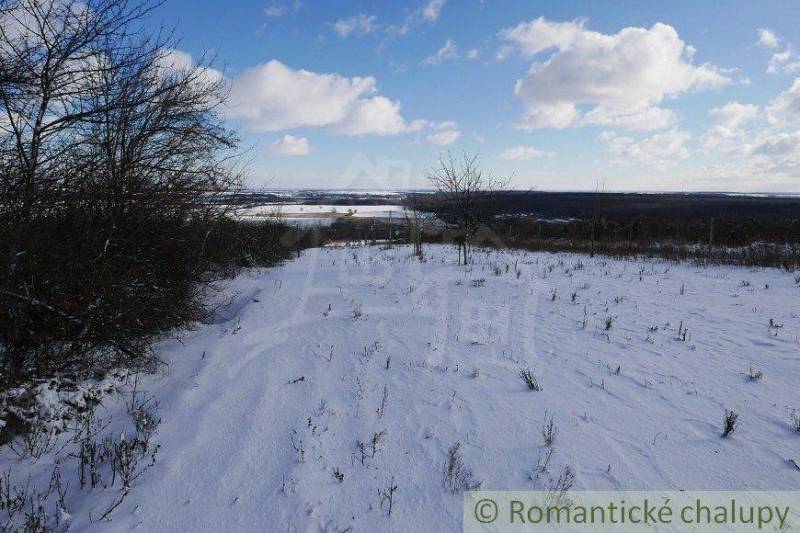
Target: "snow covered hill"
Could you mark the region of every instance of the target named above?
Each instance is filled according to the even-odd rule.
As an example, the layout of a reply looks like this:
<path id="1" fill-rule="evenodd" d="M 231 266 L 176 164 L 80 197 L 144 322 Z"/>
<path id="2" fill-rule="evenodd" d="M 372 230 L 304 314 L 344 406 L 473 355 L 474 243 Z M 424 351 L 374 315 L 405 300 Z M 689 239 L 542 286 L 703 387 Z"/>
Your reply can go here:
<path id="1" fill-rule="evenodd" d="M 235 279 L 224 292 L 232 301 L 214 321 L 159 346 L 169 370 L 148 379 L 144 387 L 160 401 L 159 461 L 142 476 L 110 521 L 90 524 L 76 514 L 74 528 L 162 530 L 377 531 L 384 530 L 453 531 L 461 529 L 462 496 L 442 478 L 449 450 L 464 459 L 462 486 L 479 484 L 484 489 L 546 489 L 574 476 L 574 489 L 800 489 L 800 473 L 789 460 L 800 464 L 800 435 L 791 426 L 800 411 L 800 281 L 784 271 L 679 265 L 658 261 L 626 261 L 518 251 L 477 251 L 472 267 L 456 266 L 453 248 L 430 246 L 423 263 L 411 256 L 409 247 L 308 249 L 300 259 L 276 268 L 250 272 Z M 720 438 L 726 409 L 739 413 L 739 427 L 729 438 Z M 519 371 L 530 369 L 541 390 L 528 389 Z M 81 508 L 94 509 L 91 494 Z"/>

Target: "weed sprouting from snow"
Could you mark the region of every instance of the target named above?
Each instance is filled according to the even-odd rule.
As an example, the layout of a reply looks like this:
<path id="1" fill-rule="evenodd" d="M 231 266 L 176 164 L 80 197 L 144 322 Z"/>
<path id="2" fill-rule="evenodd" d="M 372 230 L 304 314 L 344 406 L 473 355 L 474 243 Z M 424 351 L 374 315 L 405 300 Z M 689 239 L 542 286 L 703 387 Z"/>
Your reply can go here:
<path id="1" fill-rule="evenodd" d="M 559 477 L 548 489 L 548 493 L 546 499 L 550 505 L 562 507 L 570 507 L 572 503 L 567 495 L 568 491 L 572 488 L 574 481 L 574 473 L 569 465 L 564 467 Z"/>
<path id="2" fill-rule="evenodd" d="M 477 279 L 473 279 L 471 283 L 473 287 L 477 288 L 482 287 L 484 286 L 486 281 L 485 278 L 479 278 Z"/>
<path id="3" fill-rule="evenodd" d="M 573 291 L 570 296 L 571 300 L 571 302 L 576 303 L 577 297 L 577 291 Z"/>
<path id="4" fill-rule="evenodd" d="M 723 430 L 722 437 L 726 438 L 730 435 L 735 432 L 738 427 L 738 414 L 732 410 L 730 411 L 726 410 L 723 425 Z"/>
<path id="5" fill-rule="evenodd" d="M 551 416 L 548 422 L 543 426 L 542 430 L 542 434 L 545 446 L 553 448 L 556 442 L 558 431 L 554 423 L 553 417 Z"/>
<path id="6" fill-rule="evenodd" d="M 759 370 L 759 371 L 754 370 L 753 366 L 751 365 L 749 369 L 748 376 L 748 380 L 752 382 L 760 381 L 763 377 L 763 372 Z"/>
<path id="7" fill-rule="evenodd" d="M 376 411 L 379 419 L 383 417 L 388 399 L 388 388 L 384 384 L 382 400 L 380 405 Z"/>
<path id="8" fill-rule="evenodd" d="M 377 453 L 381 449 L 381 445 L 386 432 L 385 430 L 373 433 L 373 435 L 369 443 L 359 440 L 356 443 L 356 448 L 360 455 L 360 461 L 362 465 L 365 465 L 367 458 L 373 459 Z"/>
<path id="9" fill-rule="evenodd" d="M 611 329 L 613 325 L 613 317 L 610 317 L 610 316 L 605 318 L 604 325 L 604 329 L 607 331 Z"/>
<path id="10" fill-rule="evenodd" d="M 677 339 L 685 343 L 688 332 L 688 328 L 683 327 L 683 321 L 681 320 L 679 324 L 678 330 Z"/>
<path id="11" fill-rule="evenodd" d="M 800 415 L 797 414 L 797 412 L 793 411 L 790 417 L 790 424 L 794 432 L 799 433 L 800 433 Z"/>
<path id="12" fill-rule="evenodd" d="M 540 455 L 537 460 L 537 463 L 535 468 L 536 476 L 531 475 L 531 480 L 536 481 L 539 475 L 547 472 L 549 467 L 552 456 L 554 452 L 554 447 L 549 447 L 544 455 Z"/>
<path id="13" fill-rule="evenodd" d="M 336 468 L 333 473 L 333 477 L 341 484 L 344 480 L 344 474 L 338 469 L 340 468 Z"/>
<path id="14" fill-rule="evenodd" d="M 355 301 L 352 305 L 352 317 L 354 321 L 360 320 L 363 316 L 363 312 L 362 305 L 359 303 L 355 303 Z"/>
<path id="15" fill-rule="evenodd" d="M 394 494 L 397 490 L 397 485 L 395 484 L 394 477 L 392 477 L 388 487 L 385 489 L 379 489 L 379 499 L 381 508 L 383 509 L 384 505 L 388 503 L 387 516 L 391 516 L 393 508 L 394 498 Z"/>
<path id="16" fill-rule="evenodd" d="M 529 369 L 525 369 L 520 369 L 519 374 L 520 377 L 524 382 L 529 390 L 540 392 L 542 388 L 533 372 Z"/>
<path id="17" fill-rule="evenodd" d="M 290 438 L 292 447 L 296 454 L 298 463 L 305 463 L 305 453 L 303 441 L 298 435 L 297 431 L 293 429 L 292 434 Z"/>
<path id="18" fill-rule="evenodd" d="M 470 468 L 465 465 L 460 442 L 456 442 L 448 451 L 443 470 L 443 480 L 445 488 L 448 492 L 455 493 L 472 490 L 475 490 L 480 487 L 481 482 L 476 480 L 473 473 Z"/>

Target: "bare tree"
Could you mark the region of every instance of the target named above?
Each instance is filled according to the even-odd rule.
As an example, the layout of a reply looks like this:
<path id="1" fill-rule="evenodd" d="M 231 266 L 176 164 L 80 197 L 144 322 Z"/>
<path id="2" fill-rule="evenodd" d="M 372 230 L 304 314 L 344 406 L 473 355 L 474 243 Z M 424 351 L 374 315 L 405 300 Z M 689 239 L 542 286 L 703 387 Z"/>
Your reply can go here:
<path id="1" fill-rule="evenodd" d="M 2 377 L 48 371 L 113 365 L 115 353 L 129 362 L 144 355 L 147 336 L 199 318 L 201 281 L 208 281 L 211 259 L 225 261 L 226 240 L 214 240 L 223 209 L 214 197 L 238 186 L 237 137 L 225 128 L 219 110 L 227 95 L 224 79 L 204 57 L 196 65 L 175 60 L 174 41 L 161 31 L 152 36 L 143 29 L 146 17 L 159 3 L 148 0 L 0 0 L 0 272 L 0 342 L 4 347 L 0 369 Z"/>
<path id="2" fill-rule="evenodd" d="M 4 174 L 14 180 L 3 188 L 18 216 L 26 218 L 32 213 L 34 203 L 45 195 L 63 184 L 64 164 L 71 161 L 67 154 L 85 139 L 75 135 L 74 127 L 77 123 L 90 121 L 121 103 L 112 99 L 99 106 L 92 99 L 92 88 L 99 79 L 136 64 L 153 53 L 161 43 L 138 39 L 136 24 L 159 4 L 148 1 L 133 3 L 123 0 L 3 0 L 0 5 L 0 92 L 3 119 L 2 130 L 9 138 L 3 145 L 12 151 L 4 156 L 15 159 L 17 172 Z"/>
<path id="3" fill-rule="evenodd" d="M 469 155 L 465 152 L 457 161 L 449 151 L 447 157 L 441 156 L 438 166 L 429 171 L 428 179 L 435 189 L 441 211 L 440 216 L 448 223 L 456 226 L 455 238 L 459 249 L 459 264 L 468 264 L 471 260 L 470 252 L 473 241 L 481 228 L 491 228 L 494 220 L 494 212 L 490 200 L 493 195 L 507 187 L 511 178 L 501 179 L 488 172 L 484 172 L 477 163 L 478 155 Z"/>
<path id="4" fill-rule="evenodd" d="M 413 246 L 413 254 L 422 260 L 423 254 L 422 244 L 425 233 L 433 229 L 434 225 L 434 216 L 431 212 L 430 206 L 428 206 L 424 196 L 418 194 L 412 193 L 408 197 L 405 203 L 405 222 L 409 232 L 409 238 Z"/>

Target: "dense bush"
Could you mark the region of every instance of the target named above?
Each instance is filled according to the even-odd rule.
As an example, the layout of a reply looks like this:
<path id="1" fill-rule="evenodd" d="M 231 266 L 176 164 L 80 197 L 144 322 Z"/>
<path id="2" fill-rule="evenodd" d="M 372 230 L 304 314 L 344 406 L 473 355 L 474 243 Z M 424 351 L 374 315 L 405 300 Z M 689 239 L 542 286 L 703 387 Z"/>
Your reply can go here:
<path id="1" fill-rule="evenodd" d="M 272 263 L 305 244 L 303 235 L 282 225 L 237 223 L 227 218 L 226 198 L 240 187 L 236 134 L 226 129 L 219 111 L 227 96 L 226 79 L 203 59 L 191 66 L 176 60 L 173 42 L 147 33 L 144 22 L 158 3 L 105 0 L 0 0 L 0 277 L 0 387 L 65 373 L 83 375 L 117 366 L 147 365 L 151 360 L 149 346 L 152 336 L 203 317 L 203 295 L 213 281 L 233 273 L 238 267 Z"/>

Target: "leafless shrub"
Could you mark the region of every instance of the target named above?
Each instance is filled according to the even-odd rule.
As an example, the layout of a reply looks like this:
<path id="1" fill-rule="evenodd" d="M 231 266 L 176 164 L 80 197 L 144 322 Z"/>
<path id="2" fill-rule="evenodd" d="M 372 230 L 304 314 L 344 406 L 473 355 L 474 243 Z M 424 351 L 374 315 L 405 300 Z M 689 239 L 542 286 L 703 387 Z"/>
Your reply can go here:
<path id="1" fill-rule="evenodd" d="M 494 214 L 485 199 L 495 192 L 502 190 L 510 180 L 497 178 L 489 173 L 484 172 L 478 165 L 478 155 L 469 156 L 465 153 L 457 162 L 449 152 L 447 157 L 440 157 L 438 166 L 429 171 L 428 179 L 436 192 L 436 200 L 442 207 L 442 212 L 438 213 L 440 218 L 449 224 L 455 225 L 456 229 L 452 232 L 459 249 L 459 262 L 465 264 L 469 264 L 471 260 L 470 251 L 474 240 L 482 228 L 491 228 L 494 224 Z"/>
<path id="2" fill-rule="evenodd" d="M 193 65 L 168 69 L 170 51 L 176 44 L 169 34 L 149 34 L 143 29 L 158 0 L 90 0 L 84 1 L 10 0 L 2 2 L 3 26 L 0 36 L 0 97 L 3 119 L 0 123 L 0 332 L 4 348 L 0 356 L 0 388 L 30 379 L 70 373 L 83 376 L 117 367 L 149 368 L 155 361 L 148 338 L 204 317 L 203 295 L 210 289 L 206 282 L 226 276 L 242 267 L 268 263 L 305 244 L 305 233 L 276 223 L 244 224 L 227 219 L 226 193 L 239 188 L 241 174 L 236 152 L 238 139 L 225 125 L 220 113 L 228 92 L 223 79 L 209 75 L 213 57 L 202 57 Z M 6 32 L 7 20 L 30 21 Z"/>
<path id="3" fill-rule="evenodd" d="M 520 369 L 519 374 L 520 377 L 524 382 L 529 390 L 540 392 L 542 389 L 536 377 L 533 372 L 529 369 Z"/>
<path id="4" fill-rule="evenodd" d="M 790 425 L 792 428 L 796 433 L 800 433 L 800 415 L 793 411 L 790 417 Z"/>
<path id="5" fill-rule="evenodd" d="M 543 426 L 542 430 L 542 434 L 545 446 L 553 448 L 556 442 L 558 431 L 555 426 L 553 417 L 551 416 L 548 422 Z"/>
<path id="6" fill-rule="evenodd" d="M 724 419 L 723 424 L 723 430 L 722 437 L 726 438 L 730 435 L 735 432 L 738 427 L 738 414 L 732 410 L 730 411 L 726 410 Z"/>
<path id="7" fill-rule="evenodd" d="M 373 434 L 368 444 L 360 440 L 357 440 L 356 447 L 360 455 L 360 461 L 363 466 L 366 462 L 366 458 L 374 458 L 378 451 L 380 450 L 383 439 L 387 431 L 383 430 L 383 431 L 373 433 Z"/>
<path id="8" fill-rule="evenodd" d="M 753 366 L 751 365 L 749 369 L 748 376 L 748 380 L 752 382 L 756 382 L 761 380 L 763 377 L 763 372 L 759 370 L 759 371 L 754 370 Z"/>
<path id="9" fill-rule="evenodd" d="M 445 488 L 449 492 L 454 493 L 471 490 L 475 490 L 480 487 L 481 482 L 476 480 L 470 468 L 465 465 L 464 462 L 460 442 L 456 442 L 448 451 L 443 470 L 443 480 Z"/>
<path id="10" fill-rule="evenodd" d="M 549 505 L 558 506 L 565 506 L 569 507 L 572 503 L 568 496 L 568 491 L 572 488 L 574 481 L 574 472 L 570 466 L 565 466 L 558 478 L 548 488 L 546 499 Z"/>
<path id="11" fill-rule="evenodd" d="M 298 431 L 293 429 L 290 438 L 291 443 L 292 447 L 295 452 L 297 459 L 298 463 L 305 463 L 305 452 L 303 440 L 298 435 Z"/>
<path id="12" fill-rule="evenodd" d="M 384 504 L 388 504 L 387 512 L 387 516 L 391 516 L 393 508 L 394 494 L 397 490 L 397 486 L 394 481 L 394 477 L 392 477 L 388 487 L 385 489 L 379 489 L 379 495 L 380 505 L 383 509 Z"/>
<path id="13" fill-rule="evenodd" d="M 376 411 L 378 415 L 378 418 L 382 418 L 384 414 L 386 406 L 388 399 L 388 389 L 385 385 L 383 389 L 383 394 L 381 404 Z"/>

